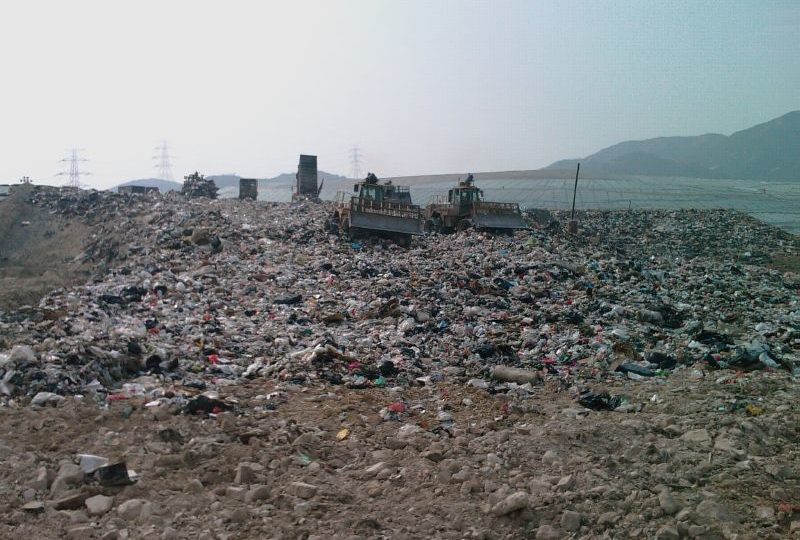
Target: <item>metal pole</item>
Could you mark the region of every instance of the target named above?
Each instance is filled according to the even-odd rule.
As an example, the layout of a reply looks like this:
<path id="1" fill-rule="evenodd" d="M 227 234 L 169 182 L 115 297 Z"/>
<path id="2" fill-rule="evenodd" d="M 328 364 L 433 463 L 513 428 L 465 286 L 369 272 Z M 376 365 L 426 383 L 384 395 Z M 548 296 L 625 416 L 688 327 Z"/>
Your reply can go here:
<path id="1" fill-rule="evenodd" d="M 572 206 L 571 219 L 574 220 L 575 218 L 575 204 L 578 181 L 578 177 L 580 168 L 580 163 L 578 163 L 577 168 L 574 187 Z"/>

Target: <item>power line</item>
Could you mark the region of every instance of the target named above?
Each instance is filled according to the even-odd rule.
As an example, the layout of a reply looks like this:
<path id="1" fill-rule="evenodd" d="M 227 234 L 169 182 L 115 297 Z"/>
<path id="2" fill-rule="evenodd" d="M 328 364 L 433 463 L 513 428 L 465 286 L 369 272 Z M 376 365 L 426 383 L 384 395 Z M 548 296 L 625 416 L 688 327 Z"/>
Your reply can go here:
<path id="1" fill-rule="evenodd" d="M 69 170 L 58 173 L 55 176 L 67 176 L 69 177 L 67 186 L 75 188 L 81 188 L 80 177 L 83 176 L 91 175 L 91 172 L 81 171 L 79 165 L 80 162 L 88 162 L 88 160 L 79 156 L 79 152 L 84 149 L 71 148 L 73 149 L 68 150 L 69 156 L 59 161 L 62 163 L 69 163 Z"/>
<path id="2" fill-rule="evenodd" d="M 157 156 L 153 156 L 153 160 L 157 160 L 157 164 L 154 167 L 158 169 L 159 178 L 163 180 L 172 180 L 172 162 L 169 153 L 169 149 L 166 141 L 163 141 L 160 146 L 155 148 L 160 152 Z"/>
<path id="3" fill-rule="evenodd" d="M 358 146 L 354 144 L 350 151 L 351 178 L 356 179 L 361 179 L 362 177 L 361 161 L 362 155 Z"/>

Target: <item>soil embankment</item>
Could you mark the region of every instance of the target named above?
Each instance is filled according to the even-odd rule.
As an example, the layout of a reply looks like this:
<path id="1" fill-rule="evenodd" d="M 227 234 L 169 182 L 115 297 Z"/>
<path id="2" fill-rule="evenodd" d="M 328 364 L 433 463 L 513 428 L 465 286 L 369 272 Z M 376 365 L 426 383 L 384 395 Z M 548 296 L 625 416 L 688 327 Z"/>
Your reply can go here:
<path id="1" fill-rule="evenodd" d="M 89 228 L 80 219 L 68 218 L 31 203 L 30 199 L 37 189 L 31 186 L 20 186 L 10 197 L 0 200 L 0 288 L 0 310 L 8 311 L 36 302 L 48 292 L 56 288 L 73 285 L 85 281 L 88 275 L 88 267 L 78 259 L 89 237 Z"/>

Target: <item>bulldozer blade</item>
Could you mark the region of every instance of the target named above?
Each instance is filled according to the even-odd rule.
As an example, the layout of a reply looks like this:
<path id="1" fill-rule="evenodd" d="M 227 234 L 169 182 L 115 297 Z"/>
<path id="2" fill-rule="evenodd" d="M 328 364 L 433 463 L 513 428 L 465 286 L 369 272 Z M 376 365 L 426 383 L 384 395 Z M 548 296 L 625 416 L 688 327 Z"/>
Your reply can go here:
<path id="1" fill-rule="evenodd" d="M 405 217 L 374 214 L 353 213 L 351 216 L 351 228 L 407 234 L 419 235 L 423 234 L 422 220 Z"/>
<path id="2" fill-rule="evenodd" d="M 520 214 L 475 214 L 472 218 L 475 227 L 485 229 L 523 229 L 527 228 L 525 223 Z"/>

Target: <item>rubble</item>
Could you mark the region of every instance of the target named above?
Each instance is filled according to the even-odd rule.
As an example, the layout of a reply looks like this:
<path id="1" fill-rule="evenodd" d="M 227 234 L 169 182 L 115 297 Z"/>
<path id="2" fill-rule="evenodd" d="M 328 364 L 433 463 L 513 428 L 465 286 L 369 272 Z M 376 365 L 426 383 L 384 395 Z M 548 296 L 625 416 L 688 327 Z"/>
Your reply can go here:
<path id="1" fill-rule="evenodd" d="M 98 516 L 103 515 L 110 511 L 113 505 L 114 500 L 113 497 L 109 497 L 102 495 L 96 495 L 85 500 L 85 504 L 87 508 L 87 513 L 91 516 Z"/>
<path id="2" fill-rule="evenodd" d="M 771 258 L 798 256 L 797 238 L 728 211 L 591 212 L 581 216 L 581 236 L 540 225 L 503 237 L 475 231 L 415 238 L 407 249 L 375 238 L 354 245 L 327 232 L 327 204 L 279 204 L 154 195 L 147 204 L 108 193 L 68 194 L 38 190 L 31 200 L 57 215 L 71 215 L 93 229 L 83 256 L 94 271 L 85 285 L 52 291 L 35 307 L 0 313 L 0 401 L 5 413 L 1 500 L 33 537 L 38 521 L 66 519 L 52 514 L 51 505 L 88 513 L 107 530 L 131 530 L 130 537 L 144 536 L 149 526 L 196 538 L 206 531 L 250 527 L 252 535 L 392 536 L 479 537 L 495 530 L 498 537 L 670 537 L 719 532 L 777 538 L 788 532 L 800 494 L 796 451 L 800 309 L 796 274 L 770 268 Z"/>
<path id="3" fill-rule="evenodd" d="M 527 507 L 529 503 L 529 497 L 527 493 L 522 491 L 511 494 L 491 507 L 491 513 L 497 516 L 503 516 Z"/>

